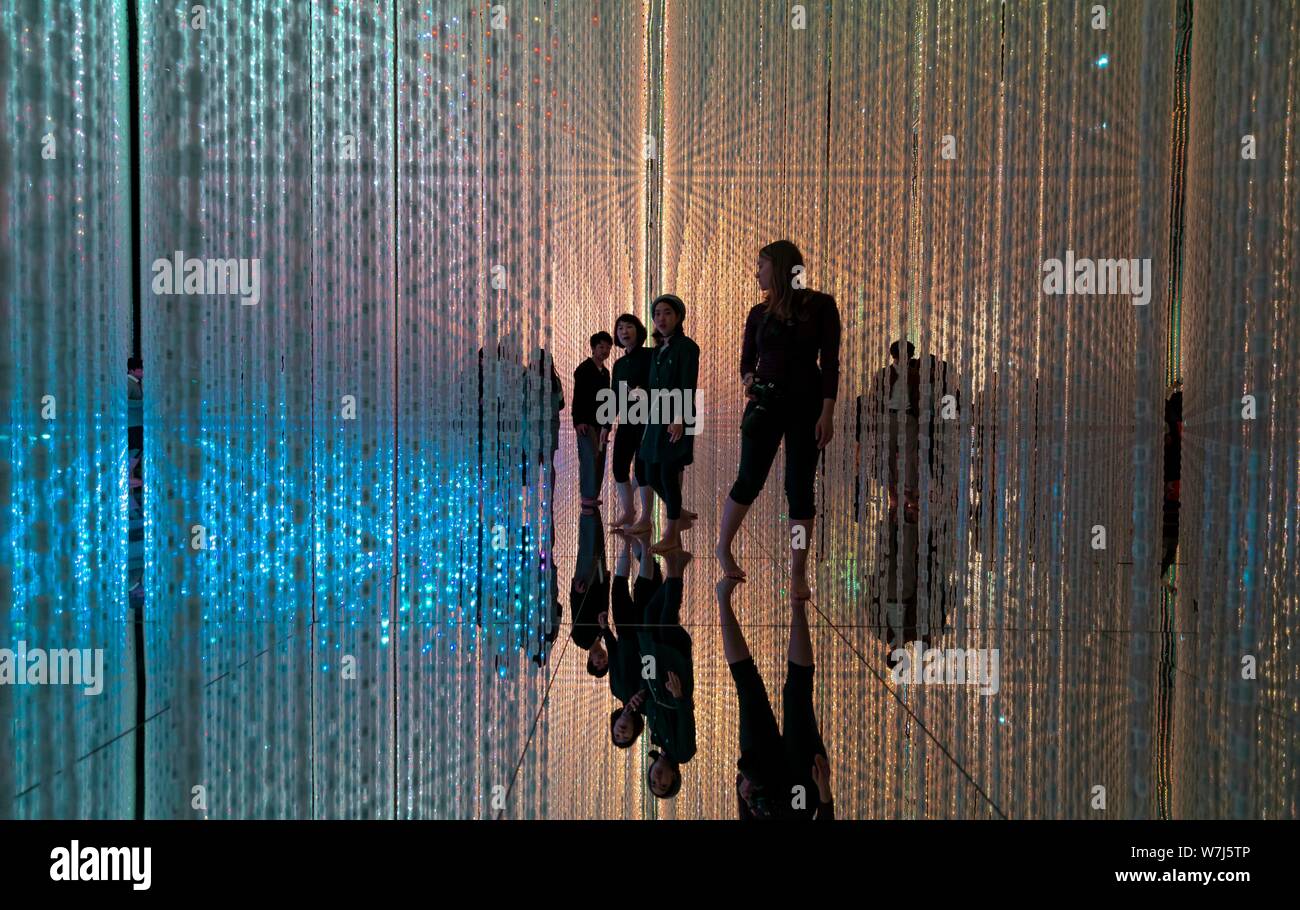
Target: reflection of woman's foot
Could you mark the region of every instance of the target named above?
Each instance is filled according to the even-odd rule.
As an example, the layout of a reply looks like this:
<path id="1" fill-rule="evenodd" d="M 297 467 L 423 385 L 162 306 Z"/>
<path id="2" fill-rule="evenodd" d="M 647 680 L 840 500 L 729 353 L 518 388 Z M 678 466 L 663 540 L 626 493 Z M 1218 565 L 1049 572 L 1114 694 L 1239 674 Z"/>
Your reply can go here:
<path id="1" fill-rule="evenodd" d="M 811 591 L 805 577 L 792 576 L 791 589 L 791 596 L 793 600 L 800 601 L 811 599 Z"/>
<path id="2" fill-rule="evenodd" d="M 650 519 L 646 518 L 629 527 L 625 528 L 626 532 L 635 536 L 640 535 L 647 534 L 653 529 L 653 525 Z"/>
<path id="3" fill-rule="evenodd" d="M 740 580 L 729 576 L 725 576 L 716 583 L 715 590 L 720 603 L 729 606 L 730 597 L 735 588 L 740 582 Z"/>
<path id="4" fill-rule="evenodd" d="M 681 517 L 686 520 L 693 520 L 698 518 L 698 513 L 682 508 L 681 511 Z"/>
<path id="5" fill-rule="evenodd" d="M 680 548 L 676 548 L 668 552 L 665 556 L 665 563 L 668 577 L 681 577 L 685 568 L 694 558 L 690 552 Z"/>
<path id="6" fill-rule="evenodd" d="M 671 538 L 665 537 L 650 547 L 650 552 L 656 554 L 662 554 L 671 552 L 680 549 L 681 545 L 679 536 Z"/>
<path id="7" fill-rule="evenodd" d="M 624 527 L 633 523 L 635 519 L 635 514 L 630 509 L 615 517 L 612 522 L 612 526 L 617 529 Z"/>
<path id="8" fill-rule="evenodd" d="M 745 580 L 746 574 L 741 568 L 728 548 L 724 548 L 719 544 L 715 549 L 715 555 L 719 562 L 722 570 L 726 578 L 737 580 Z"/>

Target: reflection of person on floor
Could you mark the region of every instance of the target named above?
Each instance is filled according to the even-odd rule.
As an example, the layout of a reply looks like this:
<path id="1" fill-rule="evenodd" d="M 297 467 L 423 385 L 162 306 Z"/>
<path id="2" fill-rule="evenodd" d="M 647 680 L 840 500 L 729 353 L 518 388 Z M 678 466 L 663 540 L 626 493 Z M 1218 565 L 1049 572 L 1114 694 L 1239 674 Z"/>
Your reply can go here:
<path id="1" fill-rule="evenodd" d="M 803 287 L 803 256 L 794 244 L 783 239 L 761 248 L 757 263 L 757 279 L 766 301 L 751 308 L 746 321 L 739 369 L 748 400 L 742 420 L 741 449 L 737 478 L 724 502 L 715 554 L 725 575 L 739 579 L 746 577 L 732 553 L 732 544 L 750 508 L 764 486 L 779 447 L 784 439 L 786 462 L 785 488 L 792 541 L 801 539 L 806 545 L 791 547 L 791 584 L 795 597 L 810 597 L 805 568 L 815 513 L 815 477 L 820 454 L 832 439 L 839 373 L 840 319 L 833 296 Z"/>
<path id="2" fill-rule="evenodd" d="M 649 597 L 643 588 L 640 592 L 645 599 L 638 605 L 629 584 L 630 552 L 635 539 L 621 534 L 622 550 L 616 561 L 611 593 L 614 628 L 610 629 L 609 614 L 603 613 L 598 617 L 601 628 L 601 636 L 608 654 L 610 691 L 623 704 L 611 714 L 611 738 L 617 748 L 629 748 L 642 732 L 647 690 L 641 685 L 641 653 L 638 638 L 638 631 Z M 657 565 L 643 559 L 641 569 L 650 572 L 649 580 L 657 585 Z M 637 584 L 642 581 L 639 574 Z"/>
<path id="3" fill-rule="evenodd" d="M 529 368 L 533 375 L 525 385 L 524 411 L 536 436 L 532 442 L 537 451 L 536 464 L 543 465 L 549 452 L 551 466 L 550 470 L 549 489 L 554 490 L 555 464 L 555 454 L 558 450 L 561 421 L 561 412 L 565 407 L 562 383 L 551 356 L 544 348 L 539 347 Z M 544 422 L 543 414 L 549 414 L 549 421 Z"/>
<path id="4" fill-rule="evenodd" d="M 652 317 L 661 341 L 654 353 L 649 380 L 652 399 L 659 398 L 661 411 L 671 401 L 670 411 L 681 408 L 681 413 L 658 413 L 658 421 L 647 426 L 639 452 L 645 463 L 649 483 L 664 504 L 666 517 L 662 539 L 651 548 L 654 553 L 664 553 L 680 547 L 683 515 L 682 496 L 683 469 L 693 461 L 693 434 L 688 432 L 687 415 L 694 421 L 699 419 L 694 410 L 700 354 L 698 345 L 683 332 L 686 304 L 674 295 L 666 294 L 656 298 L 652 306 Z"/>
<path id="5" fill-rule="evenodd" d="M 531 375 L 525 385 L 525 412 L 533 438 L 528 447 L 536 450 L 535 464 L 539 473 L 536 485 L 540 485 L 540 471 L 550 458 L 546 497 L 546 533 L 543 556 L 543 566 L 547 577 L 546 589 L 553 605 L 552 615 L 547 618 L 545 631 L 532 660 L 540 665 L 544 662 L 549 646 L 558 636 L 563 610 L 558 581 L 558 566 L 554 558 L 555 457 L 558 450 L 562 411 L 565 406 L 562 383 L 551 356 L 544 348 L 538 348 L 530 366 Z M 525 485 L 530 484 L 527 462 L 525 468 Z"/>
<path id="6" fill-rule="evenodd" d="M 579 461 L 580 491 L 583 506 L 598 505 L 604 477 L 606 446 L 610 425 L 601 423 L 598 419 L 599 402 L 598 395 L 610 387 L 610 372 L 604 365 L 612 349 L 613 339 L 608 333 L 601 331 L 590 338 L 591 356 L 583 361 L 574 372 L 574 388 L 572 417 L 575 428 Z"/>
<path id="7" fill-rule="evenodd" d="M 639 453 L 646 425 L 644 421 L 632 422 L 619 422 L 614 432 L 612 470 L 618 494 L 620 512 L 612 521 L 613 528 L 632 528 L 634 524 L 650 528 L 652 519 L 653 491 L 649 485 L 645 463 Z M 643 395 L 648 395 L 650 372 L 655 350 L 645 346 L 648 331 L 639 318 L 631 314 L 622 314 L 615 322 L 615 340 L 623 352 L 612 368 L 612 389 L 618 400 L 632 401 L 634 389 Z M 635 473 L 641 516 L 636 515 L 632 485 L 633 467 Z"/>
<path id="8" fill-rule="evenodd" d="M 646 705 L 651 742 L 657 749 L 649 753 L 652 762 L 647 769 L 647 783 L 651 793 L 659 799 L 671 799 L 680 789 L 682 781 L 681 766 L 691 760 L 696 752 L 696 732 L 693 695 L 694 681 L 691 637 L 681 625 L 680 616 L 683 592 L 683 570 L 692 557 L 678 548 L 665 556 L 666 577 L 648 605 L 638 633 L 639 646 L 644 659 L 646 683 L 649 694 Z"/>
<path id="9" fill-rule="evenodd" d="M 600 634 L 599 616 L 608 609 L 610 592 L 610 579 L 606 562 L 603 527 L 598 510 L 591 509 L 582 511 L 580 518 L 578 554 L 570 592 L 571 616 L 572 621 L 570 637 L 577 646 L 588 652 L 587 672 L 598 678 L 605 676 L 609 669 L 609 658 Z"/>
<path id="10" fill-rule="evenodd" d="M 1164 485 L 1162 527 L 1161 577 L 1165 578 L 1175 562 L 1179 529 L 1181 472 L 1181 450 L 1183 431 L 1183 395 L 1181 381 L 1172 386 L 1165 404 L 1164 469 Z M 1172 584 L 1166 580 L 1166 585 L 1172 588 Z"/>
<path id="11" fill-rule="evenodd" d="M 956 375 L 947 362 L 933 355 L 918 359 L 913 343 L 901 339 L 890 346 L 891 364 L 880 371 L 869 396 L 856 400 L 858 464 L 861 471 L 864 441 L 868 445 L 866 460 L 882 466 L 889 504 L 878 533 L 880 559 L 874 606 L 885 614 L 878 626 L 882 638 L 893 647 L 901 641 L 921 640 L 928 642 L 946 623 L 946 591 L 941 558 L 955 524 L 955 501 L 948 496 L 956 491 L 956 447 L 960 426 L 961 397 Z M 920 616 L 918 591 L 921 542 L 919 533 L 920 511 L 922 427 L 929 436 L 927 471 L 930 512 L 924 548 L 930 582 L 927 616 Z M 862 520 L 860 503 L 855 502 L 855 519 Z"/>
<path id="12" fill-rule="evenodd" d="M 820 734 L 813 705 L 814 661 L 806 610 L 808 601 L 792 598 L 787 676 L 783 691 L 783 730 L 778 728 L 767 692 L 732 608 L 730 599 L 739 580 L 725 577 L 716 585 L 725 657 L 736 685 L 739 704 L 740 757 L 735 785 L 739 817 L 743 820 L 782 818 L 829 820 L 835 817 L 827 752 Z"/>

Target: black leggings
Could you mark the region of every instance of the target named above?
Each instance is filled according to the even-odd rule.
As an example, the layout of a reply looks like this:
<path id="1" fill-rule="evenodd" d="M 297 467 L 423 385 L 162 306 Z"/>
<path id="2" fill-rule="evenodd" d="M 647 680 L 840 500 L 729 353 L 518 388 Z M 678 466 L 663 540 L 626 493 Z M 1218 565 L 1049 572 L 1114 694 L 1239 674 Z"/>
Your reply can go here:
<path id="1" fill-rule="evenodd" d="M 638 454 L 646 426 L 634 424 L 620 424 L 614 434 L 613 461 L 612 469 L 614 478 L 617 483 L 629 483 L 632 465 L 635 465 L 635 474 L 638 486 L 648 486 L 646 471 L 646 464 Z"/>
<path id="2" fill-rule="evenodd" d="M 815 475 L 820 454 L 816 440 L 816 424 L 821 413 L 822 403 L 819 391 L 815 401 L 808 395 L 790 394 L 769 409 L 763 419 L 748 432 L 742 431 L 741 457 L 737 478 L 729 494 L 732 500 L 743 505 L 752 504 L 764 486 L 779 447 L 784 437 L 786 458 L 785 489 L 790 520 L 812 520 L 815 516 Z M 757 404 L 751 401 L 744 411 L 746 418 L 756 409 Z"/>
<path id="3" fill-rule="evenodd" d="M 649 484 L 664 503 L 668 520 L 676 520 L 680 518 L 682 507 L 681 473 L 684 466 L 679 462 L 669 462 L 659 461 L 645 464 Z"/>

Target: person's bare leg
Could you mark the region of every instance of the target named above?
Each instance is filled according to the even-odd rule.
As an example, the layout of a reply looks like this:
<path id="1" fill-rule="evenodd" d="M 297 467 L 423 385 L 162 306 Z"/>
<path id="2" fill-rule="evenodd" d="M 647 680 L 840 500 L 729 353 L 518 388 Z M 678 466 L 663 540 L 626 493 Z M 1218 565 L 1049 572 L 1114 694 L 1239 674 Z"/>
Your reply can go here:
<path id="1" fill-rule="evenodd" d="M 653 579 L 655 570 L 655 559 L 649 551 L 649 533 L 642 533 L 629 536 L 639 563 L 638 576 L 644 579 Z"/>
<path id="2" fill-rule="evenodd" d="M 652 553 L 665 553 L 680 548 L 681 544 L 680 537 L 680 519 L 666 519 L 664 523 L 664 532 L 662 538 L 650 548 Z"/>
<path id="3" fill-rule="evenodd" d="M 809 667 L 814 665 L 813 653 L 807 614 L 807 600 L 791 600 L 791 621 L 788 654 L 788 662 L 801 666 Z"/>
<path id="4" fill-rule="evenodd" d="M 681 509 L 681 517 L 688 525 L 698 517 L 697 513 L 688 509 L 683 506 Z M 684 467 L 678 471 L 678 487 L 684 489 Z"/>
<path id="5" fill-rule="evenodd" d="M 652 526 L 654 495 L 653 489 L 647 484 L 638 486 L 637 491 L 640 503 L 640 514 L 634 527 L 645 526 L 647 530 Z"/>
<path id="6" fill-rule="evenodd" d="M 750 657 L 750 653 L 731 604 L 732 596 L 735 588 L 739 583 L 738 579 L 723 577 L 716 585 L 719 613 L 719 620 L 723 643 L 725 660 L 730 665 Z"/>
<path id="7" fill-rule="evenodd" d="M 715 550 L 715 554 L 726 577 L 732 579 L 743 580 L 747 574 L 741 569 L 732 552 L 732 544 L 751 506 L 737 503 L 728 495 L 724 501 L 719 526 L 719 537 Z"/>
<path id="8" fill-rule="evenodd" d="M 615 566 L 615 576 L 627 578 L 630 567 L 631 547 L 632 542 L 630 538 L 625 535 L 622 538 L 622 546 L 616 559 Z"/>
<path id="9" fill-rule="evenodd" d="M 620 512 L 613 520 L 611 524 L 613 528 L 622 528 L 631 524 L 635 518 L 635 513 L 631 482 L 616 482 L 618 498 L 620 506 Z"/>
<path id="10" fill-rule="evenodd" d="M 807 563 L 814 519 L 792 520 L 790 522 L 791 558 L 791 597 L 797 600 L 807 600 L 812 596 L 807 579 Z"/>

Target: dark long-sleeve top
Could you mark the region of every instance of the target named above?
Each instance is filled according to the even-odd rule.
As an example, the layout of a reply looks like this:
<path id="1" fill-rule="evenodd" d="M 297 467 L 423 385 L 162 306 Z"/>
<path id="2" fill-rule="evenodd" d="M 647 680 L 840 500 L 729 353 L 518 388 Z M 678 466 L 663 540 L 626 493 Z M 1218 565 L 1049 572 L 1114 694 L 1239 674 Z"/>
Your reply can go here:
<path id="1" fill-rule="evenodd" d="M 607 428 L 612 424 L 597 421 L 599 390 L 610 388 L 610 374 L 608 369 L 598 365 L 590 358 L 586 358 L 574 372 L 574 390 L 571 414 L 575 427 L 584 424 Z"/>
<path id="2" fill-rule="evenodd" d="M 799 388 L 819 385 L 823 399 L 836 399 L 838 390 L 841 325 L 835 300 L 832 296 L 816 291 L 795 291 L 799 296 L 794 305 L 792 319 L 782 323 L 774 317 L 768 318 L 766 304 L 758 304 L 749 311 L 745 326 L 740 365 L 741 376 L 752 373 L 762 381 L 789 384 Z"/>
<path id="3" fill-rule="evenodd" d="M 609 655 L 609 681 L 611 693 L 625 705 L 640 689 L 643 683 L 640 677 L 641 661 L 637 629 L 640 623 L 640 617 L 629 588 L 629 580 L 622 576 L 614 576 L 611 592 L 612 611 L 617 637 L 608 628 L 601 630 Z"/>
<path id="4" fill-rule="evenodd" d="M 649 388 L 651 366 L 655 352 L 653 348 L 643 346 L 627 352 L 616 361 L 612 370 L 612 388 L 617 394 L 620 383 L 626 383 L 629 391 L 636 388 L 643 389 Z"/>
<path id="5" fill-rule="evenodd" d="M 679 331 L 665 340 L 654 350 L 648 385 L 652 396 L 658 391 L 680 390 L 682 403 L 688 395 L 693 407 L 698 379 L 700 350 L 697 344 Z M 690 464 L 693 458 L 693 435 L 689 432 L 683 433 L 682 438 L 673 444 L 668 436 L 668 423 L 662 422 L 647 426 L 639 454 L 646 463 L 671 463 L 681 465 Z M 699 420 L 699 414 L 693 414 L 693 421 L 684 421 L 688 429 Z M 661 421 L 668 415 L 660 414 Z"/>

